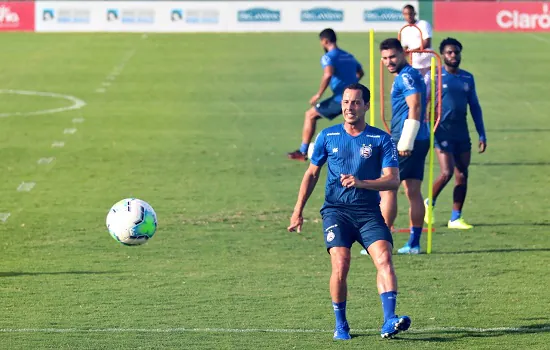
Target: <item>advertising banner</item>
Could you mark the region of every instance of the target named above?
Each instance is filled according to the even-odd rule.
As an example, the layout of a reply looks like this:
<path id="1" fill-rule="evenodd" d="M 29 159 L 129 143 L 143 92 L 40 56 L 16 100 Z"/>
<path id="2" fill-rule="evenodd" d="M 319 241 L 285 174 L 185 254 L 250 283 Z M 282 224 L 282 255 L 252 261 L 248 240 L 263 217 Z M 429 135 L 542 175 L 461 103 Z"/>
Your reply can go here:
<path id="1" fill-rule="evenodd" d="M 439 31 L 466 31 L 505 32 L 521 32 L 525 31 L 536 32 L 550 32 L 550 2 L 537 2 L 531 1 L 519 2 L 487 2 L 483 1 L 475 2 L 438 2 L 434 2 L 434 28 Z"/>
<path id="2" fill-rule="evenodd" d="M 67 31 L 110 32 L 318 32 L 328 26 L 338 31 L 365 32 L 371 30 L 396 32 L 403 26 L 402 7 L 409 3 L 417 7 L 417 1 L 240 1 L 37 1 L 35 10 L 36 22 L 36 31 L 45 32 Z"/>
<path id="3" fill-rule="evenodd" d="M 1 2 L 0 0 L 0 31 L 34 31 L 35 15 L 35 5 L 33 1 L 19 1 Z"/>

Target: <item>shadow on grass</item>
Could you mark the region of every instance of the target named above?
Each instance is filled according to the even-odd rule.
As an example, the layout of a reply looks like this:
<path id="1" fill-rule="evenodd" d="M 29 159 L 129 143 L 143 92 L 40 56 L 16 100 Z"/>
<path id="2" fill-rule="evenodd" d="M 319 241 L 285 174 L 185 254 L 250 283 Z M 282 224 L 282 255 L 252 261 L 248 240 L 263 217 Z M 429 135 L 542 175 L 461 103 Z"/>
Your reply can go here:
<path id="1" fill-rule="evenodd" d="M 6 277 L 29 276 L 53 275 L 72 275 L 70 274 L 79 275 L 86 275 L 113 274 L 122 273 L 117 271 L 62 271 L 60 272 L 0 272 L 0 277 Z"/>
<path id="2" fill-rule="evenodd" d="M 498 337 L 513 334 L 527 334 L 550 333 L 550 323 L 538 324 L 516 327 L 507 327 L 480 329 L 463 327 L 432 329 L 416 330 L 412 329 L 408 332 L 404 332 L 393 338 L 393 341 L 409 341 L 413 342 L 417 341 L 434 342 L 450 342 L 468 338 L 477 338 Z M 375 335 L 371 333 L 354 333 L 351 338 L 360 337 L 370 337 Z"/>
<path id="3" fill-rule="evenodd" d="M 550 248 L 501 248 L 497 249 L 489 249 L 473 250 L 461 251 L 439 252 L 435 252 L 432 254 L 451 255 L 469 254 L 490 253 L 504 253 L 527 252 L 550 252 Z"/>
<path id="4" fill-rule="evenodd" d="M 474 166 L 549 166 L 550 162 L 542 161 L 524 161 L 522 162 L 472 162 L 471 165 Z"/>

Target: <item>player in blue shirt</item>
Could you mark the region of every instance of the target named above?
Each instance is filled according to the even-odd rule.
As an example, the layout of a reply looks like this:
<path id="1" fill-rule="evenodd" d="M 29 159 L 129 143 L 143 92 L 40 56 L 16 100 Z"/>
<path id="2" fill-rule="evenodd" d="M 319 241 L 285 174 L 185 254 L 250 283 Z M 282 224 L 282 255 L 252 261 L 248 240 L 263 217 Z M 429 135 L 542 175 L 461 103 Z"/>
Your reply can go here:
<path id="1" fill-rule="evenodd" d="M 482 110 L 480 106 L 476 91 L 474 77 L 471 73 L 459 68 L 461 60 L 462 44 L 454 38 L 447 38 L 441 42 L 439 49 L 444 59 L 444 67 L 442 71 L 442 101 L 440 122 L 435 132 L 435 142 L 436 152 L 440 166 L 440 173 L 433 185 L 433 205 L 445 186 L 455 173 L 455 185 L 453 193 L 453 205 L 451 217 L 448 223 L 448 228 L 455 229 L 471 229 L 472 225 L 467 224 L 461 216 L 463 205 L 466 197 L 468 172 L 471 156 L 471 142 L 467 122 L 467 114 L 468 104 L 479 138 L 479 153 L 483 153 L 486 149 L 487 141 L 482 115 Z M 430 219 L 426 212 L 425 222 L 428 223 Z M 428 198 L 424 204 L 428 206 Z"/>
<path id="2" fill-rule="evenodd" d="M 308 102 L 313 106 L 305 112 L 305 116 L 302 134 L 302 143 L 298 150 L 288 153 L 288 158 L 303 161 L 307 161 L 307 156 L 308 148 L 315 132 L 317 120 L 323 117 L 331 121 L 342 113 L 341 106 L 341 102 L 342 94 L 346 86 L 358 82 L 364 75 L 361 64 L 356 60 L 354 56 L 338 47 L 337 42 L 336 34 L 333 29 L 328 28 L 323 30 L 319 35 L 321 44 L 325 52 L 321 59 L 321 65 L 323 69 L 323 75 L 318 92 Z M 320 102 L 318 102 L 329 85 L 333 93 L 332 96 Z"/>
<path id="3" fill-rule="evenodd" d="M 429 126 L 425 119 L 425 114 L 427 101 L 425 83 L 421 74 L 408 63 L 402 46 L 398 39 L 392 38 L 383 41 L 380 45 L 380 49 L 383 63 L 395 77 L 391 92 L 392 115 L 391 126 L 391 136 L 396 144 L 399 155 L 399 163 L 400 179 L 403 183 L 410 206 L 409 212 L 410 232 L 410 238 L 403 248 L 397 251 L 401 254 L 418 254 L 420 250 L 420 240 L 424 219 L 425 209 L 421 192 L 421 186 L 424 174 L 424 167 L 426 156 L 429 150 L 430 135 Z M 397 190 L 381 192 L 381 203 L 382 211 L 388 227 L 392 228 L 397 214 Z"/>
<path id="4" fill-rule="evenodd" d="M 383 308 L 384 318 L 381 334 L 382 338 L 391 338 L 396 334 L 409 328 L 411 321 L 408 316 L 396 316 L 395 311 L 397 292 L 397 282 L 392 262 L 392 254 L 393 242 L 391 233 L 385 223 L 381 213 L 379 191 L 392 190 L 399 186 L 397 151 L 393 142 L 388 134 L 381 130 L 366 124 L 365 113 L 369 109 L 370 91 L 362 84 L 352 84 L 344 90 L 341 106 L 345 122 L 323 129 L 316 138 L 310 164 L 304 175 L 288 230 L 301 232 L 303 221 L 302 213 L 308 199 L 312 193 L 319 178 L 321 168 L 326 162 L 328 169 L 324 203 L 321 210 L 326 248 L 331 257 L 332 271 L 330 282 L 330 292 L 336 320 L 334 339 L 345 340 L 351 339 L 346 314 L 347 284 L 346 280 L 350 265 L 352 244 L 357 241 L 368 251 L 377 269 L 377 284 Z"/>

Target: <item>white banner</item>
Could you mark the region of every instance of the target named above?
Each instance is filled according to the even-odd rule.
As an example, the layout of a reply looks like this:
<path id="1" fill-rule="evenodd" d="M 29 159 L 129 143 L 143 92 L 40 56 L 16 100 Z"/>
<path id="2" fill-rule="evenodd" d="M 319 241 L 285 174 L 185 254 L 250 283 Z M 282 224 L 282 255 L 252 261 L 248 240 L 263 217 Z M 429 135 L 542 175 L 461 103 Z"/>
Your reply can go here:
<path id="1" fill-rule="evenodd" d="M 418 9 L 418 1 L 254 1 L 250 2 L 240 1 L 58 1 L 37 1 L 35 6 L 36 16 L 35 30 L 39 32 L 318 32 L 325 28 L 330 27 L 337 31 L 356 32 L 364 32 L 373 29 L 377 31 L 397 31 L 405 24 L 401 14 L 404 5 L 411 4 Z"/>

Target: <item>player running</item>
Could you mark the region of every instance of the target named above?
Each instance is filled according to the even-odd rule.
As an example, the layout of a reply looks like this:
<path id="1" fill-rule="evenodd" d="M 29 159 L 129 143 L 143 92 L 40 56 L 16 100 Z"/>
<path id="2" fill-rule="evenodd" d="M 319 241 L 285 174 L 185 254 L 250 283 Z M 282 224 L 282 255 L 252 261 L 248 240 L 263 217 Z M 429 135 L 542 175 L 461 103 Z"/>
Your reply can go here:
<path id="1" fill-rule="evenodd" d="M 321 45 L 325 52 L 321 59 L 321 65 L 323 69 L 323 74 L 318 92 L 310 99 L 309 103 L 313 106 L 305 112 L 305 116 L 302 134 L 302 143 L 298 150 L 288 153 L 288 158 L 303 161 L 307 161 L 307 156 L 308 148 L 315 132 L 317 120 L 323 117 L 331 121 L 342 113 L 341 103 L 342 94 L 346 86 L 358 82 L 364 75 L 361 64 L 349 53 L 341 49 L 337 45 L 336 33 L 332 29 L 328 28 L 323 30 L 319 35 Z M 320 102 L 318 102 L 321 97 L 329 85 L 333 93 L 332 96 Z"/>
<path id="2" fill-rule="evenodd" d="M 399 163 L 400 179 L 404 186 L 410 206 L 409 212 L 410 236 L 406 245 L 397 251 L 401 254 L 420 254 L 420 242 L 425 212 L 421 188 L 424 172 L 424 165 L 426 156 L 429 150 L 429 127 L 425 120 L 426 105 L 427 101 L 425 84 L 420 73 L 407 62 L 403 47 L 398 39 L 390 38 L 383 41 L 380 45 L 382 60 L 388 71 L 395 76 L 391 91 L 392 116 L 391 123 L 391 137 L 397 145 L 397 149 L 399 153 Z M 392 229 L 397 215 L 397 190 L 381 191 L 381 208 L 387 225 Z"/>
<path id="3" fill-rule="evenodd" d="M 347 276 L 350 266 L 351 256 L 350 249 L 356 240 L 368 251 L 377 270 L 377 284 L 383 308 L 384 318 L 381 334 L 382 338 L 391 338 L 396 334 L 409 328 L 411 321 L 408 316 L 397 316 L 395 312 L 397 293 L 397 282 L 392 261 L 392 236 L 381 215 L 379 191 L 398 189 L 399 183 L 398 164 L 396 146 L 386 132 L 366 124 L 365 113 L 369 109 L 370 91 L 362 84 L 353 84 L 344 89 L 341 106 L 345 123 L 329 127 L 321 131 L 316 139 L 310 164 L 304 175 L 288 231 L 300 231 L 303 223 L 302 213 L 308 199 L 312 193 L 319 178 L 321 167 L 327 162 L 328 168 L 324 203 L 321 210 L 326 248 L 331 257 L 332 271 L 330 282 L 330 292 L 336 320 L 334 340 L 350 340 L 349 327 L 346 317 L 347 287 Z"/>
<path id="4" fill-rule="evenodd" d="M 468 104 L 479 138 L 479 153 L 485 152 L 487 145 L 487 140 L 482 116 L 482 112 L 476 92 L 474 77 L 471 73 L 459 68 L 461 60 L 462 44 L 454 38 L 447 38 L 440 43 L 439 50 L 444 60 L 444 66 L 442 70 L 442 101 L 440 122 L 435 132 L 435 148 L 440 167 L 440 173 L 433 185 L 433 206 L 441 192 L 455 173 L 455 185 L 453 193 L 453 205 L 451 217 L 448 223 L 448 228 L 455 229 L 469 229 L 474 227 L 466 223 L 462 217 L 462 210 L 467 190 L 468 169 L 471 157 L 471 142 L 467 122 L 467 112 Z M 425 222 L 429 223 L 430 219 L 426 210 Z M 428 206 L 428 198 L 424 204 Z"/>

